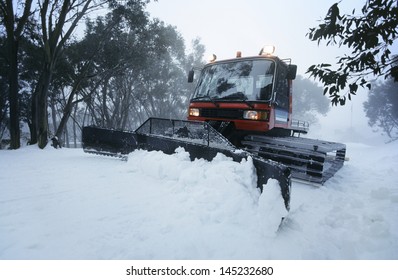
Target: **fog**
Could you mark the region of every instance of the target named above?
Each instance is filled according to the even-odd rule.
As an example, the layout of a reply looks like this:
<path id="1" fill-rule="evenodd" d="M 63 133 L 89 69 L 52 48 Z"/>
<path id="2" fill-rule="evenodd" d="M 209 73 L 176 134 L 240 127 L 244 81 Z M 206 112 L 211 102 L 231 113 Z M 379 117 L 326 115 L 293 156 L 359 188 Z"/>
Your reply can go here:
<path id="1" fill-rule="evenodd" d="M 180 0 L 160 0 L 148 4 L 148 10 L 150 15 L 176 27 L 183 36 L 188 47 L 193 39 L 200 38 L 202 43 L 206 48 L 206 57 L 213 53 L 217 55 L 218 59 L 224 59 L 234 57 L 237 51 L 241 51 L 243 56 L 257 55 L 263 45 L 276 45 L 275 54 L 282 58 L 291 58 L 293 63 L 298 65 L 298 74 L 308 78 L 306 71 L 310 65 L 321 63 L 334 63 L 337 57 L 344 55 L 350 50 L 336 46 L 327 46 L 323 43 L 312 42 L 306 36 L 310 28 L 316 27 L 326 14 L 330 6 L 334 4 L 337 0 L 315 0 L 297 1 L 293 0 L 275 1 L 249 0 L 245 1 L 229 0 L 192 0 L 188 1 Z M 376 133 L 367 125 L 367 119 L 363 110 L 363 103 L 367 98 L 367 90 L 360 90 L 357 96 L 353 96 L 353 101 L 347 102 L 345 106 L 331 106 L 329 114 L 325 117 L 319 117 L 319 123 L 312 125 L 310 136 L 318 138 L 326 138 L 337 141 L 363 142 L 371 144 L 384 143 L 388 139 L 380 135 L 380 131 Z M 361 0 L 343 1 L 339 4 L 341 13 L 351 13 L 354 8 L 359 11 L 365 2 Z"/>
<path id="2" fill-rule="evenodd" d="M 363 103 L 367 98 L 367 94 L 365 90 L 361 90 L 357 95 L 353 97 L 353 101 L 347 101 L 346 106 L 331 106 L 330 111 L 326 116 L 318 116 L 319 123 L 310 125 L 309 137 L 327 140 L 331 141 L 344 142 L 364 143 L 370 145 L 379 145 L 388 142 L 389 138 L 381 133 L 382 132 L 368 126 L 368 120 L 363 109 Z"/>

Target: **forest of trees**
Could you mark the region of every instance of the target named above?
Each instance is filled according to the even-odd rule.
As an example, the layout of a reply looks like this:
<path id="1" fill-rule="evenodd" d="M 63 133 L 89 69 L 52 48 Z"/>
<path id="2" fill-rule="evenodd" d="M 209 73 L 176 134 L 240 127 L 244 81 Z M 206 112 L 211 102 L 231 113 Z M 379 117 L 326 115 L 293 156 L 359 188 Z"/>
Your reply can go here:
<path id="1" fill-rule="evenodd" d="M 139 0 L 124 1 L 120 6 L 118 1 L 39 0 L 35 2 L 28 0 L 13 7 L 14 1 L 1 1 L 0 52 L 0 139 L 11 139 L 8 146 L 12 149 L 16 149 L 26 142 L 44 148 L 51 137 L 56 138 L 65 146 L 77 146 L 81 135 L 81 127 L 91 124 L 108 128 L 128 130 L 134 129 L 149 116 L 185 119 L 188 102 L 194 88 L 194 84 L 187 83 L 187 72 L 194 66 L 198 67 L 204 64 L 203 58 L 205 50 L 199 39 L 194 40 L 189 47 L 189 54 L 184 40 L 175 28 L 156 19 L 151 19 L 145 10 L 147 1 Z M 316 120 L 315 112 L 327 113 L 329 105 L 327 99 L 322 96 L 322 89 L 303 77 L 298 77 L 295 87 L 295 117 L 304 118 L 312 122 Z M 103 15 L 96 16 L 100 7 Z M 73 35 L 80 32 L 81 36 Z"/>
<path id="2" fill-rule="evenodd" d="M 364 104 L 365 113 L 369 120 L 369 125 L 376 128 L 381 130 L 381 132 L 386 134 L 391 141 L 398 140 L 398 83 L 392 79 L 388 79 L 388 80 L 374 84 L 371 90 L 370 89 L 368 100 Z"/>
<path id="3" fill-rule="evenodd" d="M 205 48 L 197 38 L 188 47 L 176 28 L 156 19 L 151 18 L 146 11 L 147 0 L 30 0 L 22 1 L 0 0 L 0 140 L 9 139 L 8 148 L 18 149 L 22 143 L 36 144 L 43 149 L 51 138 L 59 139 L 62 145 L 78 144 L 82 126 L 92 124 L 109 128 L 129 130 L 134 129 L 148 117 L 185 118 L 188 99 L 193 90 L 194 84 L 186 83 L 187 71 L 193 67 L 202 65 Z M 294 117 L 312 122 L 316 121 L 316 113 L 327 114 L 329 105 L 322 93 L 328 93 L 333 97 L 332 102 L 344 103 L 346 97 L 337 93 L 338 86 L 333 87 L 330 79 L 339 74 L 328 74 L 327 65 L 310 67 L 311 74 L 325 83 L 323 88 L 299 75 L 295 81 L 294 96 Z M 332 40 L 343 31 L 348 32 L 352 29 L 328 29 L 322 24 L 318 29 L 311 29 L 310 40 Z M 396 59 L 387 48 L 383 58 L 389 67 L 385 75 L 395 77 Z M 328 24 L 336 25 L 337 20 L 348 23 L 338 12 L 338 7 L 334 4 L 325 19 Z M 386 16 L 385 21 L 389 23 L 386 37 L 389 45 L 396 29 L 397 19 Z M 397 8 L 387 1 L 383 11 Z M 372 0 L 363 12 L 374 9 Z M 378 84 L 372 93 L 378 92 L 382 85 Z M 365 58 L 359 54 L 359 64 L 367 66 L 360 60 Z M 349 84 L 349 89 L 357 89 L 356 85 Z M 382 23 L 376 31 L 383 32 Z M 370 124 L 376 125 L 377 121 L 370 119 Z M 347 80 L 337 79 L 346 84 Z M 369 101 L 370 106 L 377 103 Z"/>
<path id="4" fill-rule="evenodd" d="M 198 40 L 192 41 L 191 53 L 187 53 L 185 42 L 175 28 L 155 19 L 151 19 L 145 9 L 147 1 L 137 0 L 124 1 L 119 5 L 117 1 L 40 0 L 32 4 L 32 0 L 17 3 L 21 6 L 13 7 L 14 1 L 6 1 L 0 2 L 0 70 L 0 139 L 7 134 L 11 140 L 10 149 L 19 149 L 21 141 L 27 141 L 31 144 L 38 144 L 42 149 L 46 146 L 49 138 L 56 137 L 61 140 L 67 139 L 66 146 L 72 138 L 75 143 L 80 136 L 80 130 L 83 125 L 92 124 L 118 129 L 132 129 L 149 116 L 185 118 L 186 103 L 192 91 L 192 84 L 186 83 L 186 72 L 194 65 L 201 65 L 205 47 Z M 94 17 L 99 8 L 109 11 L 102 16 Z M 84 29 L 84 34 L 79 39 L 75 34 Z M 20 136 L 20 131 L 29 131 L 29 135 Z"/>

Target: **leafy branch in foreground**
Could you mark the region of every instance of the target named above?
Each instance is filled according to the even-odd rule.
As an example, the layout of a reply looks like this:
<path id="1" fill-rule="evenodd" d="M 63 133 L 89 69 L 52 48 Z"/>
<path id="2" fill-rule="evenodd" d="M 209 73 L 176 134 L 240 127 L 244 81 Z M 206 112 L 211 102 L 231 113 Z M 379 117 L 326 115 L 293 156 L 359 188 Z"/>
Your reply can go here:
<path id="1" fill-rule="evenodd" d="M 398 2 L 395 0 L 368 0 L 361 10 L 362 15 L 355 15 L 355 8 L 350 15 L 341 14 L 337 3 L 332 5 L 322 23 L 317 28 L 311 28 L 307 35 L 310 40 L 317 41 L 319 46 L 321 41 L 326 41 L 326 46 L 331 45 L 346 46 L 352 50 L 351 55 L 346 55 L 338 58 L 337 65 L 337 70 L 331 69 L 332 65 L 324 63 L 310 66 L 306 72 L 324 84 L 324 95 L 328 94 L 333 105 L 344 105 L 347 98 L 351 101 L 351 96 L 356 94 L 359 87 L 371 89 L 371 83 L 370 79 L 372 76 L 388 78 L 391 77 L 398 83 L 398 57 L 391 52 L 394 42 L 398 37 Z"/>

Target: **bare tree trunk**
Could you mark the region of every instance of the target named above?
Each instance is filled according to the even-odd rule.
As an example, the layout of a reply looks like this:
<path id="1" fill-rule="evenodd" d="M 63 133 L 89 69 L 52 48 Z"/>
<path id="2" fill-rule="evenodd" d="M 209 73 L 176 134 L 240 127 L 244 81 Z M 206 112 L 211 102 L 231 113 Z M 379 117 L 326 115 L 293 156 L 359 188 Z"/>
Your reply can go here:
<path id="1" fill-rule="evenodd" d="M 64 146 L 67 146 L 65 147 L 70 148 L 69 139 L 69 132 L 67 126 L 66 125 L 64 131 L 65 131 L 63 140 Z"/>
<path id="2" fill-rule="evenodd" d="M 37 88 L 36 103 L 36 114 L 37 136 L 38 144 L 39 148 L 44 149 L 48 142 L 48 98 L 47 94 L 52 77 L 52 68 L 50 64 L 46 63 L 42 75 L 42 79 L 39 79 L 39 83 Z"/>
<path id="3" fill-rule="evenodd" d="M 110 117 L 108 113 L 107 99 L 108 91 L 108 86 L 109 78 L 107 78 L 104 83 L 104 85 L 102 91 L 102 126 L 107 127 L 111 127 L 110 121 Z"/>
<path id="4" fill-rule="evenodd" d="M 55 104 L 55 100 L 54 95 L 56 94 L 53 94 L 53 97 L 52 97 L 50 102 L 51 110 L 52 123 L 53 127 L 54 135 L 56 135 L 55 133 L 57 129 L 57 114 Z"/>
<path id="5" fill-rule="evenodd" d="M 35 89 L 32 94 L 31 107 L 31 121 L 29 126 L 30 130 L 30 145 L 38 144 L 37 143 L 37 100 L 37 94 L 36 89 Z"/>
<path id="6" fill-rule="evenodd" d="M 75 95 L 74 92 L 76 91 L 72 91 L 68 98 L 67 102 L 63 111 L 63 115 L 61 119 L 60 123 L 56 131 L 55 136 L 59 137 L 58 138 L 58 139 L 62 139 L 61 138 L 63 131 L 66 127 L 66 125 L 70 116 L 74 105 L 73 100 Z"/>
<path id="7" fill-rule="evenodd" d="M 73 122 L 72 126 L 73 130 L 73 134 L 74 148 L 77 148 L 77 141 L 76 124 L 77 110 L 77 106 L 75 106 L 73 113 Z"/>
<path id="8" fill-rule="evenodd" d="M 16 149 L 20 148 L 20 138 L 19 115 L 18 88 L 18 71 L 17 60 L 18 46 L 18 42 L 14 40 L 13 35 L 10 35 L 13 37 L 8 38 L 9 48 L 10 61 L 9 72 L 9 91 L 10 113 L 10 134 L 11 138 L 10 149 Z"/>
<path id="9" fill-rule="evenodd" d="M 10 0 L 0 1 L 0 18 L 2 18 L 6 30 L 7 38 L 7 47 L 9 62 L 9 92 L 10 114 L 10 131 L 11 141 L 10 145 L 11 149 L 18 149 L 20 145 L 19 109 L 18 94 L 19 89 L 18 72 L 18 53 L 19 41 L 25 25 L 29 17 L 32 0 L 25 1 L 22 17 L 17 18 L 17 11 L 14 11 L 14 1 Z"/>

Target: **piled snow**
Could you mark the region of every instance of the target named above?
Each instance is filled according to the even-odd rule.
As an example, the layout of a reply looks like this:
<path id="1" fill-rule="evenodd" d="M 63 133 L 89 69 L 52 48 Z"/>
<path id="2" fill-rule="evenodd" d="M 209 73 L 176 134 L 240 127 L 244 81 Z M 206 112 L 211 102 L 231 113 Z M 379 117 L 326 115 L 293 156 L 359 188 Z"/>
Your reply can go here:
<path id="1" fill-rule="evenodd" d="M 359 144 L 348 144 L 348 155 L 351 159 L 339 172 L 322 187 L 318 188 L 294 182 L 292 188 L 291 211 L 285 214 L 277 184 L 273 179 L 267 184 L 262 195 L 256 188 L 254 169 L 251 160 L 237 163 L 222 155 L 218 155 L 212 162 L 201 160 L 190 161 L 187 153 L 181 149 L 171 156 L 156 152 L 136 151 L 130 154 L 127 162 L 112 158 L 86 154 L 81 149 L 41 150 L 34 147 L 28 147 L 15 151 L 0 151 L 0 259 L 398 259 L 398 177 L 395 172 L 398 165 L 398 142 L 376 147 Z M 275 226 L 279 224 L 281 214 L 287 216 L 276 234 Z"/>

